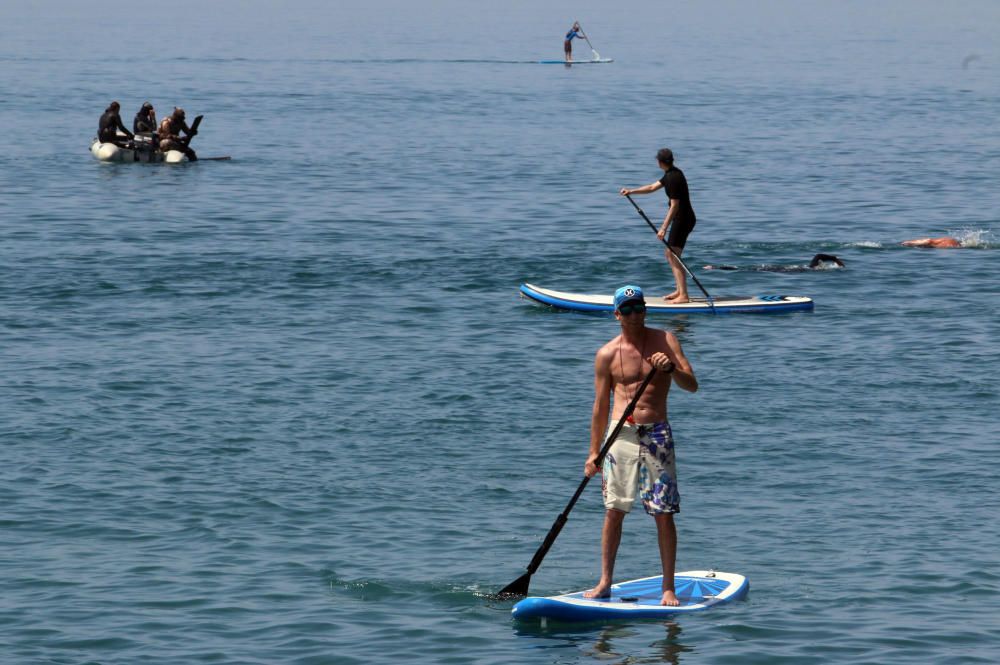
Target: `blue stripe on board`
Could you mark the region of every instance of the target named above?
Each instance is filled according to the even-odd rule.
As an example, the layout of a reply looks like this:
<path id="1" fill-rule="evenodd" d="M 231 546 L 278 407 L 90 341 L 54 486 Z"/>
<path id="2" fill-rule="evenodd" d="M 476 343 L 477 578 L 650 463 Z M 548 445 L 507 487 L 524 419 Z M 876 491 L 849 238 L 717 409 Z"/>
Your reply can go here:
<path id="1" fill-rule="evenodd" d="M 811 300 L 806 302 L 786 302 L 782 300 L 782 296 L 756 296 L 761 300 L 766 301 L 759 304 L 738 306 L 726 304 L 717 300 L 713 303 L 718 313 L 778 313 L 796 311 L 806 311 L 814 309 L 814 304 Z M 552 297 L 534 290 L 526 284 L 522 284 L 519 289 L 521 294 L 530 299 L 552 307 L 581 312 L 597 312 L 612 313 L 614 309 L 612 304 L 591 303 Z M 690 308 L 655 306 L 647 310 L 652 313 L 713 313 L 712 308 L 708 307 L 694 309 Z"/>

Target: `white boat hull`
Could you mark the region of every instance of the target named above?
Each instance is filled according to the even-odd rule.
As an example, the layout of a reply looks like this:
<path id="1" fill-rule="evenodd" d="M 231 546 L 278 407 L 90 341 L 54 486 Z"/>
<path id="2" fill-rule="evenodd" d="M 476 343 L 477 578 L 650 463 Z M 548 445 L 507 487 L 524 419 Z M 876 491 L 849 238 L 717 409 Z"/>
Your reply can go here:
<path id="1" fill-rule="evenodd" d="M 96 139 L 91 144 L 90 151 L 97 160 L 104 162 L 116 162 L 129 163 L 133 162 L 150 163 L 174 163 L 187 162 L 188 158 L 182 151 L 171 150 L 164 153 L 158 150 L 154 151 L 138 150 L 118 146 L 112 143 L 102 143 Z"/>

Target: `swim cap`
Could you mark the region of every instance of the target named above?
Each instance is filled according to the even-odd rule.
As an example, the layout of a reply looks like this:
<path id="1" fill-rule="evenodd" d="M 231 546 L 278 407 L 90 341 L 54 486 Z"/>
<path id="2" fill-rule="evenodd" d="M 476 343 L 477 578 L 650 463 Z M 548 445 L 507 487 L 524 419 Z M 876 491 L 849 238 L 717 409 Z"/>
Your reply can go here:
<path id="1" fill-rule="evenodd" d="M 645 302 L 642 290 L 639 286 L 633 285 L 626 285 L 616 290 L 614 296 L 614 302 L 615 310 L 619 309 L 622 304 L 633 301 Z"/>

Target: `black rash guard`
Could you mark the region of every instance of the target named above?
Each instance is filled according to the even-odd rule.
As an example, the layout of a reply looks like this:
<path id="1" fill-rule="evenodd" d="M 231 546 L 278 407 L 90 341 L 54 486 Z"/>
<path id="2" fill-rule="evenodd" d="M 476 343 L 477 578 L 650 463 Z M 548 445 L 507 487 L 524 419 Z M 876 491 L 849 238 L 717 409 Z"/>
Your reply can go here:
<path id="1" fill-rule="evenodd" d="M 150 119 L 149 114 L 141 110 L 134 118 L 133 129 L 135 133 L 145 132 L 150 133 L 155 132 L 157 128 L 155 120 Z"/>
<path id="2" fill-rule="evenodd" d="M 127 136 L 131 138 L 132 134 L 124 126 L 118 113 L 109 107 L 100 118 L 99 125 L 98 138 L 103 142 L 113 142 L 118 139 L 116 130 L 120 130 Z"/>

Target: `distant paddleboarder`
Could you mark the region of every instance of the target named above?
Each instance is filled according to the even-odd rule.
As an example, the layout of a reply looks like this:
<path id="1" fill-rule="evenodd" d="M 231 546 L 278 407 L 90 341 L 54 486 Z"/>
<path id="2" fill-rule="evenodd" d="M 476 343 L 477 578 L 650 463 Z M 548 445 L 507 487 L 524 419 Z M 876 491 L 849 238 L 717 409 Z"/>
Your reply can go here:
<path id="1" fill-rule="evenodd" d="M 579 38 L 584 35 L 579 23 L 575 21 L 569 32 L 566 34 L 564 42 L 564 52 L 566 62 L 572 61 L 572 40 L 575 38 Z"/>
<path id="2" fill-rule="evenodd" d="M 804 272 L 809 270 L 826 269 L 835 266 L 839 268 L 845 267 L 844 261 L 834 255 L 820 254 L 815 254 L 808 265 L 789 265 L 767 264 L 752 266 L 718 265 L 707 265 L 703 266 L 703 270 L 753 271 L 782 272 Z"/>
<path id="3" fill-rule="evenodd" d="M 677 536 L 673 516 L 680 511 L 680 497 L 677 485 L 673 439 L 667 416 L 667 397 L 673 382 L 685 391 L 696 392 L 699 383 L 674 333 L 645 326 L 646 303 L 640 286 L 628 285 L 618 289 L 614 295 L 615 315 L 621 326 L 621 334 L 600 348 L 595 357 L 595 397 L 592 410 L 590 449 L 585 465 L 585 475 L 590 478 L 599 471 L 603 474 L 602 490 L 606 510 L 602 533 L 602 565 L 599 583 L 583 595 L 588 598 L 609 596 L 624 517 L 631 509 L 638 493 L 645 511 L 655 519 L 663 577 L 661 605 L 679 606 L 674 587 Z M 600 471 L 595 465 L 604 440 L 609 436 L 653 366 L 658 371 L 639 398 L 632 415 L 628 418 L 604 459 Z"/>
<path id="4" fill-rule="evenodd" d="M 690 199 L 688 184 L 682 171 L 674 165 L 674 157 L 671 149 L 663 148 L 657 152 L 657 164 L 665 172 L 661 179 L 651 184 L 633 189 L 622 187 L 620 192 L 624 197 L 633 194 L 648 194 L 664 188 L 669 202 L 669 207 L 664 220 L 657 234 L 662 241 L 665 236 L 668 248 L 665 252 L 676 282 L 676 290 L 663 298 L 670 303 L 679 304 L 690 302 L 688 294 L 685 270 L 679 258 L 683 251 L 688 236 L 696 225 L 696 217 Z"/>

